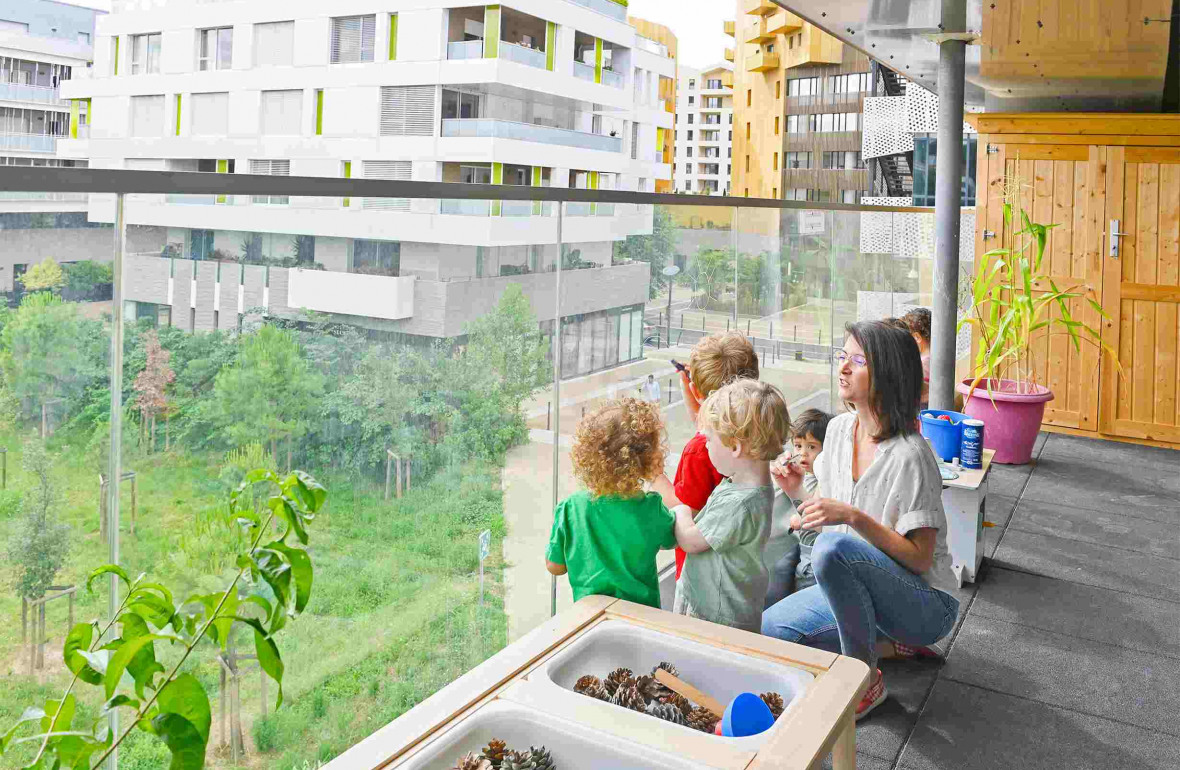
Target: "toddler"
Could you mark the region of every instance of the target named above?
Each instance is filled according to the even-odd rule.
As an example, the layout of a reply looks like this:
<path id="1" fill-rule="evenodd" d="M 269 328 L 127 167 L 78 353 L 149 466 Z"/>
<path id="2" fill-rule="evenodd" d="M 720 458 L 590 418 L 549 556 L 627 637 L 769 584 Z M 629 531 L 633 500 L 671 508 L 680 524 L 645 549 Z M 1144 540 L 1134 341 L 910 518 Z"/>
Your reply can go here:
<path id="1" fill-rule="evenodd" d="M 816 584 L 811 561 L 812 546 L 819 535 L 821 529 L 801 530 L 802 521 L 797 509 L 798 501 L 790 501 L 789 530 L 787 536 L 792 542 L 787 552 L 776 564 L 772 571 L 765 606 L 768 608 L 792 593 Z M 832 417 L 819 409 L 809 409 L 802 413 L 791 426 L 793 450 L 789 459 L 795 462 L 804 472 L 803 487 L 809 497 L 819 484 L 814 474 L 814 461 L 822 451 L 827 425 Z"/>
<path id="2" fill-rule="evenodd" d="M 709 335 L 701 339 L 691 351 L 686 372 L 680 372 L 689 419 L 696 423 L 701 402 L 728 383 L 739 378 L 757 379 L 759 375 L 759 361 L 754 347 L 746 337 L 736 331 Z M 661 493 L 666 504 L 671 507 L 682 504 L 696 512 L 703 509 L 711 494 L 724 478 L 713 465 L 705 448 L 705 435 L 698 431 L 683 448 L 673 482 L 661 473 L 653 485 L 654 490 Z M 685 560 L 684 550 L 676 549 L 676 578 L 680 578 Z"/>
<path id="3" fill-rule="evenodd" d="M 761 557 L 769 535 L 774 494 L 769 465 L 783 447 L 789 431 L 789 413 L 784 399 L 776 387 L 750 379 L 740 379 L 713 393 L 701 406 L 697 426 L 705 437 L 706 450 L 712 464 L 725 478 L 713 491 L 694 522 L 693 512 L 686 504 L 675 507 L 675 531 L 677 544 L 688 553 L 678 591 L 677 612 L 756 633 L 761 631 L 761 615 L 769 577 Z"/>
<path id="4" fill-rule="evenodd" d="M 643 484 L 661 473 L 666 452 L 663 441 L 663 426 L 657 406 L 628 396 L 607 402 L 578 423 L 571 454 L 575 475 L 586 488 L 563 500 L 556 509 L 545 564 L 552 575 L 568 574 L 575 602 L 588 595 L 599 594 L 660 608 L 660 596 L 656 566 L 657 551 L 675 547 L 674 520 L 658 493 L 643 493 Z"/>

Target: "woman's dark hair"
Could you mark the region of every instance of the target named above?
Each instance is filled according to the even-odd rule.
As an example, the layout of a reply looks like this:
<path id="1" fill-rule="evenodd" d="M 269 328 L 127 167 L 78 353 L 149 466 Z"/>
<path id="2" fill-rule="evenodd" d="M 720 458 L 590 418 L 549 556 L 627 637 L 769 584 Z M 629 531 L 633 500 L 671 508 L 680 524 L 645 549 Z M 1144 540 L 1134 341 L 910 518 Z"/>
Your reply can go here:
<path id="1" fill-rule="evenodd" d="M 930 309 L 923 307 L 917 307 L 904 314 L 900 320 L 904 322 L 908 327 L 909 331 L 920 336 L 928 344 L 931 338 L 931 330 L 932 318 Z"/>
<path id="2" fill-rule="evenodd" d="M 878 442 L 900 435 L 906 436 L 916 432 L 923 380 L 923 371 L 920 353 L 917 344 L 909 333 L 883 322 L 878 321 L 846 324 L 846 333 L 854 338 L 864 351 L 870 377 L 870 407 L 881 429 L 873 438 Z"/>

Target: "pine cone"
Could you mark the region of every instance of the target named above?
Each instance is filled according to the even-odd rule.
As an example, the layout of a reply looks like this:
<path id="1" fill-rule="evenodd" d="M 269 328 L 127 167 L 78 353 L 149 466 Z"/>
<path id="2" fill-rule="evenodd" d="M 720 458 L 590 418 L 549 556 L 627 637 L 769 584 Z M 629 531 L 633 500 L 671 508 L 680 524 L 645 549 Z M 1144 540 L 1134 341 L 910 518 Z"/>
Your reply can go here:
<path id="1" fill-rule="evenodd" d="M 683 713 L 686 718 L 692 713 L 693 707 L 689 700 L 678 693 L 673 692 L 661 699 L 661 702 L 677 707 Z"/>
<path id="2" fill-rule="evenodd" d="M 483 750 L 483 755 L 491 764 L 494 770 L 499 770 L 505 757 L 506 751 L 506 742 L 493 738 Z"/>
<path id="3" fill-rule="evenodd" d="M 784 707 L 784 702 L 782 696 L 774 692 L 760 694 L 760 697 L 770 710 L 776 720 L 783 713 Z"/>
<path id="4" fill-rule="evenodd" d="M 677 707 L 671 704 L 655 702 L 648 706 L 647 711 L 649 715 L 680 725 L 688 725 L 687 720 L 683 712 Z"/>
<path id="5" fill-rule="evenodd" d="M 537 770 L 555 770 L 555 766 L 550 752 L 543 746 L 539 748 L 535 747 L 530 747 L 529 752 L 529 756 L 533 767 Z"/>
<path id="6" fill-rule="evenodd" d="M 691 712 L 687 718 L 688 726 L 701 731 L 712 734 L 720 717 L 704 707 L 697 707 Z"/>
<path id="7" fill-rule="evenodd" d="M 612 697 L 610 702 L 617 705 L 637 711 L 642 712 L 646 711 L 646 704 L 642 695 L 634 685 L 628 686 L 620 686 Z"/>
<path id="8" fill-rule="evenodd" d="M 644 698 L 645 702 L 649 704 L 664 695 L 665 688 L 651 676 L 643 675 L 636 679 L 636 687 Z"/>
<path id="9" fill-rule="evenodd" d="M 505 754 L 500 770 L 536 770 L 536 766 L 533 760 L 530 752 L 522 752 L 510 751 Z"/>
<path id="10" fill-rule="evenodd" d="M 611 672 L 602 683 L 609 694 L 613 696 L 621 685 L 631 678 L 633 673 L 630 669 L 621 667 Z"/>
<path id="11" fill-rule="evenodd" d="M 455 766 L 454 770 L 489 770 L 492 766 L 491 762 L 487 759 L 480 755 L 475 753 L 468 753 L 459 759 Z"/>
<path id="12" fill-rule="evenodd" d="M 581 692 L 582 695 L 603 701 L 611 701 L 611 696 L 600 682 L 599 684 Z"/>
<path id="13" fill-rule="evenodd" d="M 583 693 L 592 687 L 597 687 L 602 685 L 601 681 L 595 676 L 587 674 L 578 679 L 573 688 L 576 693 Z"/>
<path id="14" fill-rule="evenodd" d="M 678 677 L 679 675 L 678 669 L 672 664 L 668 662 L 662 662 L 652 669 L 653 678 L 657 669 L 662 669 L 674 676 Z"/>

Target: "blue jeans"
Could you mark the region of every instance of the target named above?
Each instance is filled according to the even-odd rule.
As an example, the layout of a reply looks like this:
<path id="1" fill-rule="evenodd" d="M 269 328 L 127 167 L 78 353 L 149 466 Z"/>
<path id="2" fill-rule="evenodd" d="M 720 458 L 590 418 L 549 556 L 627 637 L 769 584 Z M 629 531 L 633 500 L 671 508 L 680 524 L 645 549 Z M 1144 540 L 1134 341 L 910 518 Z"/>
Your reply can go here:
<path id="1" fill-rule="evenodd" d="M 865 540 L 851 534 L 824 532 L 816 541 L 813 552 L 813 565 L 818 584 L 793 594 L 763 612 L 762 634 L 858 658 L 875 669 L 877 635 L 882 634 L 894 641 L 913 646 L 930 645 L 950 633 L 957 617 L 959 601 L 947 593 L 933 588 L 920 576 L 910 571 Z"/>

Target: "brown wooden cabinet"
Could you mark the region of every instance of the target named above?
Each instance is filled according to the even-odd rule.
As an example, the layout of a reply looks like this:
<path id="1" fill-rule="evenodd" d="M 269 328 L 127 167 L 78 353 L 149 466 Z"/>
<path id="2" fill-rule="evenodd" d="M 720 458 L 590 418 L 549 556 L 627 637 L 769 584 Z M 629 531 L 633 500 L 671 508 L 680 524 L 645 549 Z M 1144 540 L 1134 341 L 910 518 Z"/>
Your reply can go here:
<path id="1" fill-rule="evenodd" d="M 1038 341 L 1035 368 L 1039 382 L 1051 388 L 1056 396 L 1044 413 L 1046 428 L 1105 437 L 1161 442 L 1180 447 L 1180 368 L 1177 363 L 1180 341 L 1180 115 L 1060 114 L 988 114 L 969 117 L 979 132 L 976 255 L 1011 244 L 1002 244 L 1004 189 L 1016 185 L 1021 203 L 1034 222 L 1059 225 L 1051 233 L 1044 265 L 1058 287 L 1075 286 L 1100 304 L 1108 317 L 1104 319 L 1083 300 L 1073 300 L 1069 312 L 1092 326 L 1101 325 L 1104 342 L 1117 352 L 1123 375 L 1109 356 L 1086 344 L 1077 352 L 1065 334 L 1042 335 Z"/>

